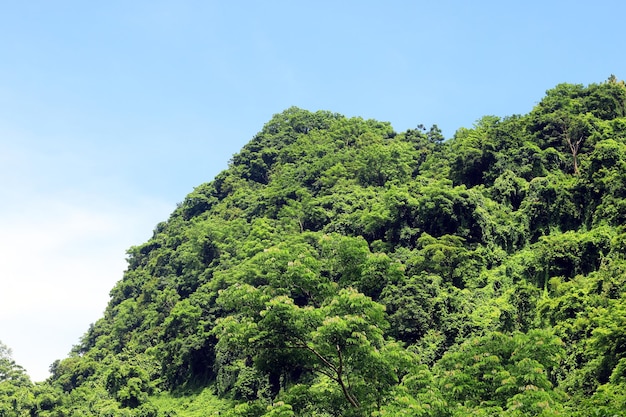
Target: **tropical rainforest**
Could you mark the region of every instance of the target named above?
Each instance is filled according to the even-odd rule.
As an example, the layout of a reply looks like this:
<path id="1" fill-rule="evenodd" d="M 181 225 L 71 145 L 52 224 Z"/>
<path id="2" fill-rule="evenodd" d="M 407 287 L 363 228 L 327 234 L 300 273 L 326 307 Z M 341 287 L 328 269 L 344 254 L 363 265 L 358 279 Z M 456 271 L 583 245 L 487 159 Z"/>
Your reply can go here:
<path id="1" fill-rule="evenodd" d="M 128 269 L 110 292 L 110 302 L 101 318 L 90 326 L 66 358 L 53 362 L 47 381 L 34 384 L 12 357 L 8 347 L 0 343 L 0 416 L 80 417 L 311 416 L 610 416 L 626 414 L 626 84 L 612 75 L 607 81 L 591 85 L 561 84 L 552 89 L 525 115 L 487 116 L 445 139 L 437 125 L 396 132 L 389 123 L 293 107 L 275 115 L 212 181 L 197 186 L 155 230 L 151 239 L 128 250 Z"/>

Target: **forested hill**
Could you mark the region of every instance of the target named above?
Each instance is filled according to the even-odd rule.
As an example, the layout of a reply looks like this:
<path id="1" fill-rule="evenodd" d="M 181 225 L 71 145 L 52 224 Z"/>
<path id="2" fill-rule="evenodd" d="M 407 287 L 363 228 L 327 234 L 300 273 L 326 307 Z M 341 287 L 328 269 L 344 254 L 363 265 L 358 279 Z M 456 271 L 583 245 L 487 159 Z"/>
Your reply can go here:
<path id="1" fill-rule="evenodd" d="M 292 108 L 274 116 L 211 182 L 200 185 L 182 201 L 167 221 L 157 224 L 152 239 L 128 250 L 128 270 L 112 290 L 104 316 L 90 327 L 68 358 L 53 363 L 51 379 L 33 386 L 19 369 L 6 355 L 0 365 L 13 373 L 0 371 L 0 416 L 270 416 L 624 416 L 626 403 L 626 85 L 612 76 L 607 82 L 589 85 L 559 84 L 527 114 L 504 117 L 487 116 L 445 140 L 437 126 L 396 132 L 389 123 Z"/>

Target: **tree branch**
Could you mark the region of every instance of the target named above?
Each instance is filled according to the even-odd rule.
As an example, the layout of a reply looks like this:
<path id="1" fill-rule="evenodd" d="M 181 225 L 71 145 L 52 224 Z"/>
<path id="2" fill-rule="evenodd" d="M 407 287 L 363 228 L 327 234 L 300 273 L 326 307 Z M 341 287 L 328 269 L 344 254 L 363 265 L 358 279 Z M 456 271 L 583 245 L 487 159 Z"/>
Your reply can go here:
<path id="1" fill-rule="evenodd" d="M 312 353 L 328 368 L 332 371 L 332 374 L 321 369 L 316 370 L 339 384 L 345 397 L 354 408 L 360 408 L 360 404 L 356 398 L 350 393 L 350 389 L 346 385 L 343 379 L 343 357 L 340 346 L 336 345 L 337 354 L 340 365 L 336 366 L 315 349 L 302 340 L 298 338 L 299 347 L 307 350 Z"/>

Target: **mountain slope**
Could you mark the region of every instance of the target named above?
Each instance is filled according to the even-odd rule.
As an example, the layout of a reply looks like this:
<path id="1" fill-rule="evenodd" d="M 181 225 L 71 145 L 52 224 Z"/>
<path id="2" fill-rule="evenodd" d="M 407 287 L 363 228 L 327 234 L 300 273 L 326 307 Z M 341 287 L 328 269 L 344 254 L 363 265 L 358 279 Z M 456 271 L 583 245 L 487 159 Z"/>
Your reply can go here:
<path id="1" fill-rule="evenodd" d="M 562 84 L 551 90 L 529 114 L 500 118 L 489 115 L 445 142 L 436 126 L 396 133 L 388 123 L 291 108 L 273 117 L 212 182 L 198 186 L 155 231 L 151 240 L 128 251 L 128 270 L 113 289 L 104 317 L 90 327 L 69 358 L 53 363 L 53 375 L 45 385 L 46 403 L 38 393 L 27 408 L 37 415 L 194 415 L 180 398 L 202 398 L 208 408 L 232 416 L 395 415 L 617 415 L 626 405 L 625 247 L 626 185 L 626 86 L 612 77 L 607 82 L 588 86 Z"/>

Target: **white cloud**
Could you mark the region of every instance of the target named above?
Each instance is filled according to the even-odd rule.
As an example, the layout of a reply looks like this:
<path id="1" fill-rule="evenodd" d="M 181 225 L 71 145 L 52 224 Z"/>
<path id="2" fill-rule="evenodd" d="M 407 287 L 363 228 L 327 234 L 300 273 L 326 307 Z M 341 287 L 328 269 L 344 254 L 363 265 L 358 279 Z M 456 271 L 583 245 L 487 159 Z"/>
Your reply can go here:
<path id="1" fill-rule="evenodd" d="M 6 124 L 0 119 L 0 252 L 0 340 L 12 349 L 15 361 L 26 369 L 34 381 L 47 378 L 49 365 L 55 360 L 64 358 L 87 330 L 89 325 L 101 317 L 109 298 L 109 293 L 115 283 L 122 278 L 126 265 L 126 250 L 149 239 L 156 224 L 168 218 L 175 204 L 146 194 L 146 185 L 137 181 L 137 173 L 120 166 L 122 155 L 112 145 L 109 149 L 91 137 L 83 137 L 73 132 L 66 132 L 57 137 L 44 129 L 38 133 L 33 127 L 22 128 Z M 147 169 L 139 155 L 134 154 L 136 170 Z"/>
<path id="2" fill-rule="evenodd" d="M 86 195 L 68 199 L 67 195 L 60 198 L 31 198 L 23 202 L 23 210 L 0 210 L 0 275 L 3 279 L 0 294 L 0 340 L 13 349 L 13 356 L 17 363 L 26 368 L 35 381 L 46 379 L 49 365 L 56 359 L 63 359 L 90 324 L 100 318 L 107 303 L 109 291 L 122 276 L 126 266 L 125 252 L 130 246 L 142 243 L 148 239 L 156 223 L 166 219 L 172 207 L 157 201 L 133 199 L 129 201 L 105 202 Z"/>

